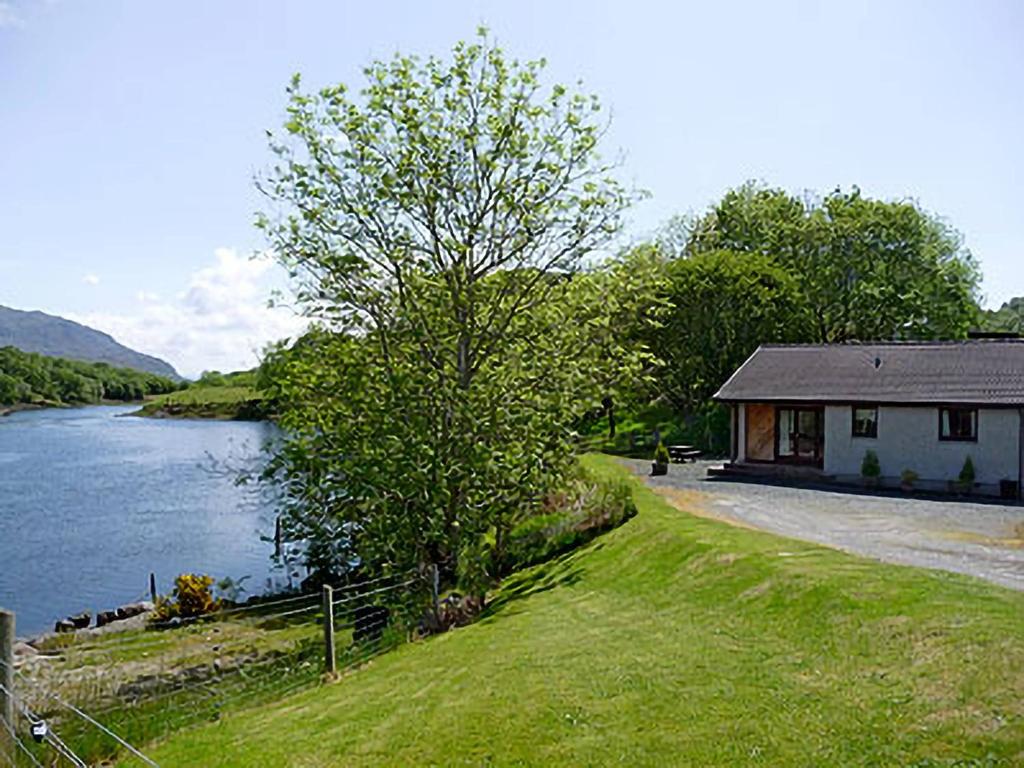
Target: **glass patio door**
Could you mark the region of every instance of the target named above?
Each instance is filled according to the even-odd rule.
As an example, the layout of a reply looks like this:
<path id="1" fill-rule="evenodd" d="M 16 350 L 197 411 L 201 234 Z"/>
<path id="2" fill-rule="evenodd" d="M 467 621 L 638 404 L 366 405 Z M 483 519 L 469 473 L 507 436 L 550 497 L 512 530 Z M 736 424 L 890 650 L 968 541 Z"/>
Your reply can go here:
<path id="1" fill-rule="evenodd" d="M 820 463 L 823 456 L 823 410 L 819 408 L 787 408 L 778 408 L 776 423 L 778 427 L 776 453 L 777 460 L 807 463 Z"/>

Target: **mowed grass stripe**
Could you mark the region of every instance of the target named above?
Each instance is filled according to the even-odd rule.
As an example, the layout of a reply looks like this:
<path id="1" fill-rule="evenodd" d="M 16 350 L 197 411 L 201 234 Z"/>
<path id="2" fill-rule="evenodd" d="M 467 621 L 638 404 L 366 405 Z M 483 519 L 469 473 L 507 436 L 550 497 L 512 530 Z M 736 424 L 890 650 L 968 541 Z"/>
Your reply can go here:
<path id="1" fill-rule="evenodd" d="M 881 563 L 679 512 L 637 482 L 638 517 L 577 552 L 509 578 L 495 597 L 489 614 L 477 624 L 387 654 L 336 683 L 178 734 L 149 751 L 167 766 L 502 765 L 1014 765 L 1024 760 L 1024 595 L 966 577 Z M 613 458 L 593 455 L 585 459 L 602 473 L 629 474 Z"/>

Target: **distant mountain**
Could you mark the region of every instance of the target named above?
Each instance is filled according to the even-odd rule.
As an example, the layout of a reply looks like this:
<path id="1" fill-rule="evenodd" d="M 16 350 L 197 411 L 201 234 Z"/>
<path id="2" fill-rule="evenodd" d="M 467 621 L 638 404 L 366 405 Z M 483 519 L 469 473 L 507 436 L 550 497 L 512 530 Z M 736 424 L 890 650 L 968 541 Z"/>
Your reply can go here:
<path id="1" fill-rule="evenodd" d="M 22 311 L 0 306 L 0 347 L 13 346 L 23 351 L 90 362 L 103 362 L 114 366 L 130 368 L 176 379 L 181 378 L 170 364 L 158 358 L 137 352 L 117 342 L 109 335 L 70 320 L 36 311 Z"/>

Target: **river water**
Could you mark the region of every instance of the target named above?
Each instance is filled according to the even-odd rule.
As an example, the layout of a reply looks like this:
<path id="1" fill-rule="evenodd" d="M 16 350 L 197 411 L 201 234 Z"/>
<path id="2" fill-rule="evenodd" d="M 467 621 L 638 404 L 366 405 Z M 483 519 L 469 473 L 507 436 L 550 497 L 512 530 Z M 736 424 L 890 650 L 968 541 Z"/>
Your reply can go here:
<path id="1" fill-rule="evenodd" d="M 263 445 L 274 436 L 274 426 L 266 423 L 214 421 L 155 420 L 123 416 L 136 406 L 98 406 L 82 408 L 27 411 L 0 418 L 0 607 L 16 611 L 17 635 L 24 636 L 51 629 L 55 619 L 87 609 L 93 613 L 142 598 L 148 591 L 148 574 L 155 571 L 160 593 L 169 591 L 177 573 L 204 572 L 217 578 L 250 576 L 245 585 L 250 594 L 263 591 L 271 574 L 272 546 L 259 538 L 273 529 L 270 506 L 252 491 L 234 484 L 234 470 L 257 463 Z"/>

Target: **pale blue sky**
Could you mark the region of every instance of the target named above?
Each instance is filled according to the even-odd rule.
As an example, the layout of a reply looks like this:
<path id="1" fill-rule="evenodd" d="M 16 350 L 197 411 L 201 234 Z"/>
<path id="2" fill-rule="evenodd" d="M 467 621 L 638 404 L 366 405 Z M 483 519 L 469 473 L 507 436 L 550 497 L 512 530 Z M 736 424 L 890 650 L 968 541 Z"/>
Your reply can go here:
<path id="1" fill-rule="evenodd" d="M 285 83 L 298 70 L 310 87 L 340 81 L 357 84 L 366 61 L 395 52 L 442 53 L 485 21 L 505 48 L 522 57 L 547 56 L 554 80 L 583 79 L 613 110 L 614 123 L 605 151 L 625 153 L 624 177 L 653 193 L 634 213 L 628 235 L 640 237 L 674 213 L 701 209 L 731 187 L 753 178 L 796 191 L 857 184 L 872 197 L 913 197 L 960 228 L 983 266 L 988 305 L 1024 293 L 1024 44 L 1024 3 L 1012 2 L 575 2 L 87 2 L 83 0 L 0 0 L 0 304 L 67 314 L 110 330 L 132 345 L 166 357 L 187 372 L 246 364 L 267 337 L 294 329 L 294 323 L 261 307 L 275 271 L 239 258 L 262 245 L 251 218 L 259 203 L 250 178 L 269 161 L 263 131 L 281 123 Z"/>

